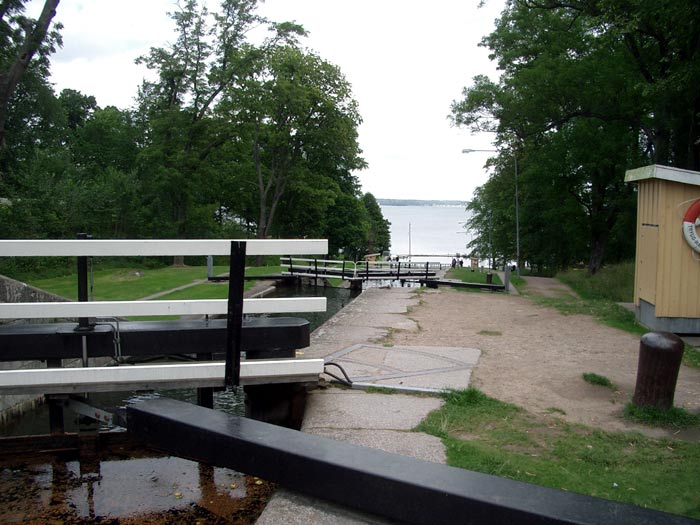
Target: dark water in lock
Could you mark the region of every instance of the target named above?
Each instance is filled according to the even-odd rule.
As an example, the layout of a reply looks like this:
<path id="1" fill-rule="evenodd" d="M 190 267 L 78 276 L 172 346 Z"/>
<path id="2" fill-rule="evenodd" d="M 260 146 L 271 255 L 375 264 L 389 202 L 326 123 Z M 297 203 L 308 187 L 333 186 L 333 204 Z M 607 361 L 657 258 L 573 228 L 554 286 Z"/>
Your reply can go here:
<path id="1" fill-rule="evenodd" d="M 124 445 L 98 451 L 90 449 L 51 454 L 0 455 L 0 523 L 32 525 L 50 523 L 87 524 L 143 524 L 198 523 L 203 524 L 254 523 L 275 487 L 263 480 L 228 469 L 208 466 L 184 459 L 154 454 L 132 445 Z M 282 297 L 326 296 L 327 312 L 298 314 L 308 319 L 313 331 L 360 293 L 344 289 L 305 286 L 279 289 L 271 296 Z M 89 395 L 91 404 L 111 411 L 144 400 L 164 396 L 195 403 L 197 394 L 193 388 L 167 391 L 97 393 Z M 48 406 L 41 405 L 11 425 L 0 429 L 0 437 L 48 434 Z M 244 412 L 244 390 L 239 388 L 236 392 L 223 391 L 214 393 L 214 409 L 241 416 Z M 82 420 L 65 410 L 65 430 L 71 433 L 94 434 L 98 425 Z M 101 426 L 100 431 L 121 430 L 120 428 Z"/>
<path id="2" fill-rule="evenodd" d="M 322 324 L 354 299 L 361 292 L 344 288 L 326 287 L 318 286 L 294 285 L 290 286 L 278 287 L 275 291 L 270 294 L 264 296 L 270 298 L 275 297 L 279 298 L 290 297 L 326 297 L 327 301 L 327 307 L 325 312 L 307 312 L 296 315 L 292 314 L 279 314 L 286 317 L 293 315 L 297 317 L 301 317 L 308 320 L 310 324 L 310 329 L 312 332 Z"/>

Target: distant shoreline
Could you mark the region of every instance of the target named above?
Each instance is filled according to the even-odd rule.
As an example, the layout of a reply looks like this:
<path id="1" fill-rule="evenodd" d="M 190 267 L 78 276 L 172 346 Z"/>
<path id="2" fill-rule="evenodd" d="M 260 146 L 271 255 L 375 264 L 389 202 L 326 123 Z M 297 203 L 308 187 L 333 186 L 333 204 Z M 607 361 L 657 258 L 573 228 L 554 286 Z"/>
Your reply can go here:
<path id="1" fill-rule="evenodd" d="M 391 206 L 458 206 L 465 207 L 469 204 L 468 201 L 444 200 L 428 200 L 406 199 L 377 199 L 378 205 Z"/>

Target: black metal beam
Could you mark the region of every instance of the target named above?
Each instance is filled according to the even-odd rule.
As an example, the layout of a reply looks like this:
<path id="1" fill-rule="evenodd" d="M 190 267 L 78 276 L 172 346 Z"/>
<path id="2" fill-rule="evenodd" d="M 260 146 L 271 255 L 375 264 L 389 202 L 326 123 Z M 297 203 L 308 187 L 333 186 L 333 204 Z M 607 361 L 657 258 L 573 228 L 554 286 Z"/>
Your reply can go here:
<path id="1" fill-rule="evenodd" d="M 149 445 L 169 453 L 257 476 L 309 495 L 409 523 L 520 524 L 595 524 L 675 525 L 698 523 L 694 520 L 661 512 L 464 470 L 362 447 L 226 414 L 170 399 L 162 398 L 129 406 L 126 412 L 129 432 Z"/>
<path id="2" fill-rule="evenodd" d="M 93 331 L 76 332 L 77 323 L 0 325 L 0 361 L 36 360 L 78 358 L 82 357 L 82 337 L 87 337 L 89 357 L 115 356 L 114 337 L 115 327 L 105 324 L 96 325 Z M 119 329 L 122 356 L 147 356 L 169 354 L 224 354 L 226 349 L 226 319 L 207 320 L 120 322 Z M 275 318 L 250 318 L 243 321 L 242 334 L 242 348 L 249 358 L 295 357 L 295 350 L 309 346 L 309 321 L 299 318 L 279 317 Z"/>
<path id="3" fill-rule="evenodd" d="M 432 288 L 436 288 L 439 286 L 447 286 L 471 288 L 495 291 L 505 291 L 505 285 L 500 285 L 477 283 L 464 282 L 451 280 L 437 279 L 428 280 L 424 279 L 420 279 L 420 283 Z"/>
<path id="4" fill-rule="evenodd" d="M 236 241 L 230 241 L 230 262 L 229 281 L 226 342 L 225 378 L 224 382 L 227 388 L 236 387 L 240 384 L 240 366 L 242 347 L 242 334 L 244 281 L 246 250 L 246 242 Z"/>

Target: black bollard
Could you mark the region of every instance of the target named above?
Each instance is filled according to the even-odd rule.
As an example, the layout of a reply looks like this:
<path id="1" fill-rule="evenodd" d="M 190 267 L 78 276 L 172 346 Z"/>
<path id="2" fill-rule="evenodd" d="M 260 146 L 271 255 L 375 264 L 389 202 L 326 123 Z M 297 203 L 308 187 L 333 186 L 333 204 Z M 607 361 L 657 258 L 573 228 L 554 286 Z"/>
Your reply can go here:
<path id="1" fill-rule="evenodd" d="M 673 405 L 676 383 L 683 353 L 684 345 L 683 341 L 673 333 L 665 332 L 650 332 L 641 337 L 638 366 L 638 370 L 633 403 L 640 407 L 652 407 L 668 411 Z"/>

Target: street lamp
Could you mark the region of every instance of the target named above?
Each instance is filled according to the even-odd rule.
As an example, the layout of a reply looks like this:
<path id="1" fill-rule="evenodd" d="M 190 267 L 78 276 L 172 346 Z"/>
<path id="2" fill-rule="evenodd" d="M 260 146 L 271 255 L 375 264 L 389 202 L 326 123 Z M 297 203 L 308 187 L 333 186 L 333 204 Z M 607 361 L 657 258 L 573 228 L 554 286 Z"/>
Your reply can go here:
<path id="1" fill-rule="evenodd" d="M 516 275 L 520 278 L 520 238 L 519 215 L 519 202 L 518 179 L 518 173 L 517 154 L 515 149 L 513 149 L 515 180 L 515 210 L 516 232 Z M 496 152 L 499 150 L 491 149 L 476 149 L 464 148 L 461 153 L 466 154 L 474 152 Z"/>

